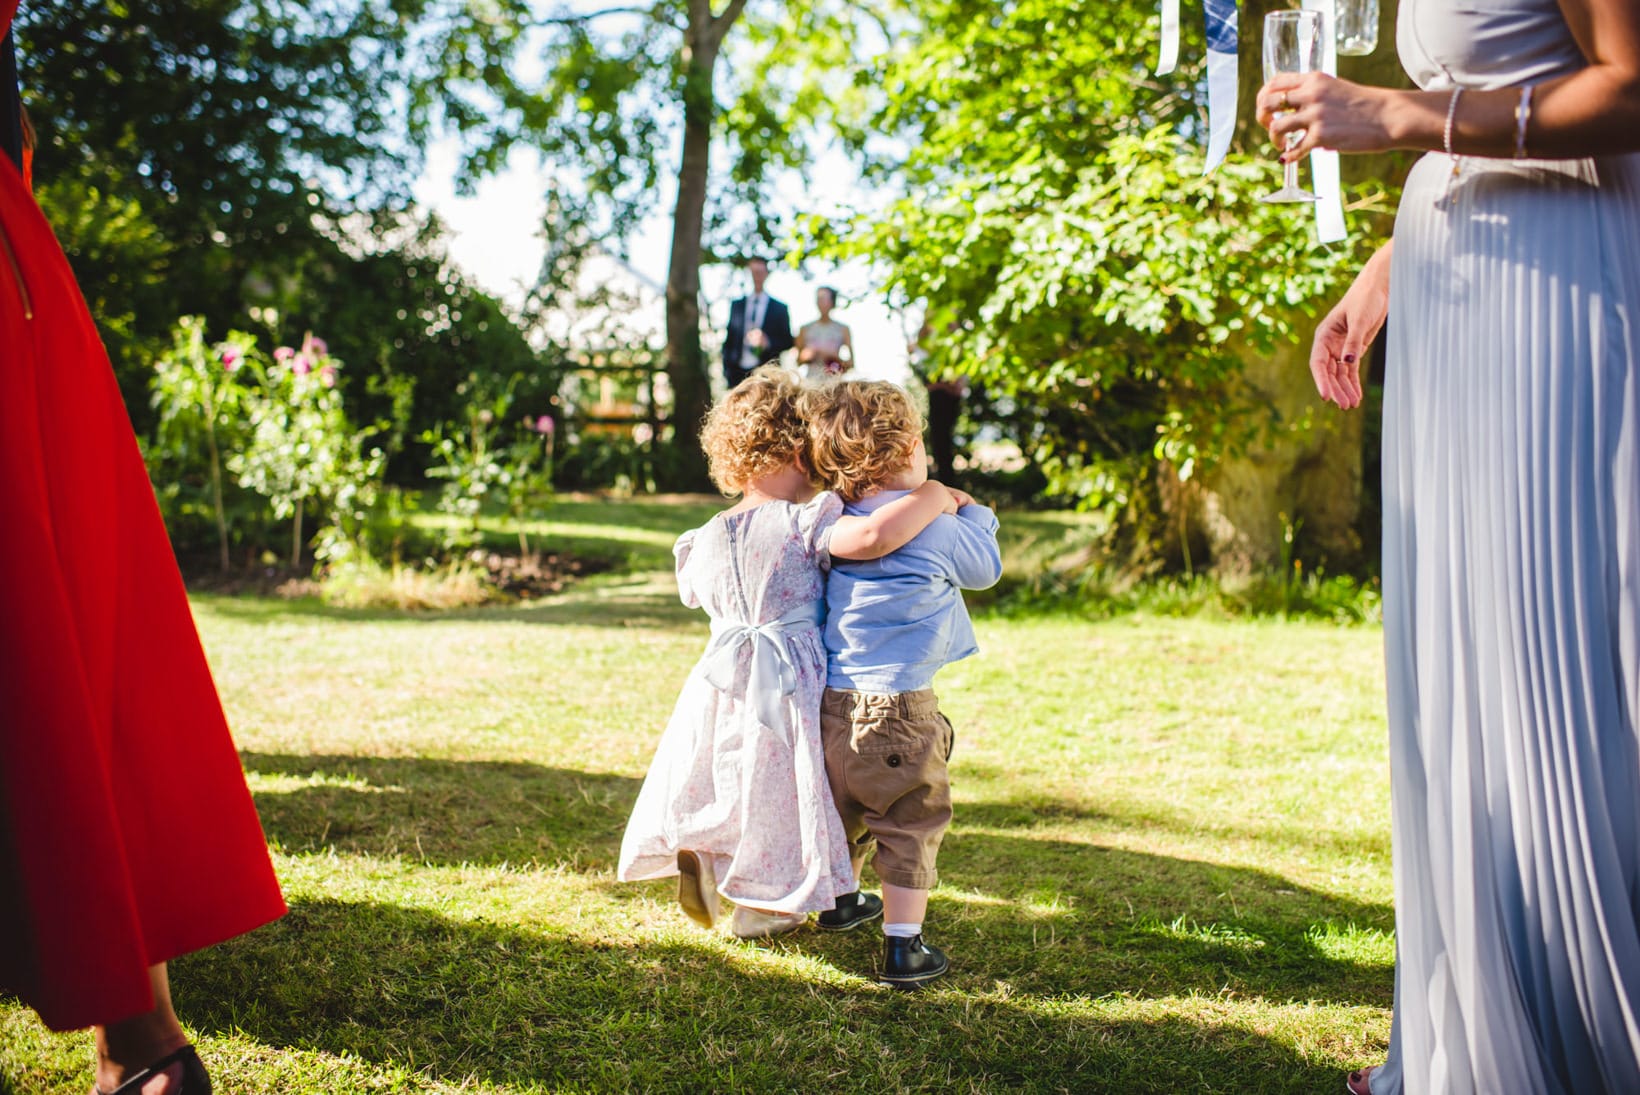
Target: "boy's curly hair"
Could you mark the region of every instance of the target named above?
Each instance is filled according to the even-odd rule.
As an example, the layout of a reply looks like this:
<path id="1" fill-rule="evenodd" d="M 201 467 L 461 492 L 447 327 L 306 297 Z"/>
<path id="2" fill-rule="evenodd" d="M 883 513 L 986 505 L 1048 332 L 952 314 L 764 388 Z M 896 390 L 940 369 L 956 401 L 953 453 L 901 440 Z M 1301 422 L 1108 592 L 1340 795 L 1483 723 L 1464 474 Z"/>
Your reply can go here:
<path id="1" fill-rule="evenodd" d="M 702 428 L 701 443 L 708 459 L 708 471 L 714 483 L 726 495 L 742 493 L 751 482 L 803 458 L 807 443 L 805 424 L 799 409 L 801 385 L 792 375 L 776 366 L 762 367 L 729 392 L 709 412 Z"/>
<path id="2" fill-rule="evenodd" d="M 840 380 L 805 393 L 800 413 L 808 422 L 808 456 L 813 475 L 827 488 L 836 491 L 846 502 L 858 501 L 906 467 L 913 447 L 923 434 L 923 418 L 905 390 L 890 382 Z"/>

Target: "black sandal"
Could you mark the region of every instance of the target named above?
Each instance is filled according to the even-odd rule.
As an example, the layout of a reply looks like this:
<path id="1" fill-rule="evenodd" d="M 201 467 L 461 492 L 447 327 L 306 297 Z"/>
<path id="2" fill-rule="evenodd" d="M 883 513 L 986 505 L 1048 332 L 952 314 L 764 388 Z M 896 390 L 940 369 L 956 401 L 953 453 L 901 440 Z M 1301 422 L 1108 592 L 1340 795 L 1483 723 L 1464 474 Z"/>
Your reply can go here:
<path id="1" fill-rule="evenodd" d="M 96 1095 L 139 1095 L 143 1085 L 177 1064 L 182 1064 L 182 1074 L 180 1083 L 173 1091 L 173 1095 L 211 1095 L 212 1087 L 209 1075 L 193 1046 L 189 1044 L 161 1058 L 126 1080 L 112 1092 L 103 1092 L 101 1088 L 94 1085 L 93 1090 Z"/>

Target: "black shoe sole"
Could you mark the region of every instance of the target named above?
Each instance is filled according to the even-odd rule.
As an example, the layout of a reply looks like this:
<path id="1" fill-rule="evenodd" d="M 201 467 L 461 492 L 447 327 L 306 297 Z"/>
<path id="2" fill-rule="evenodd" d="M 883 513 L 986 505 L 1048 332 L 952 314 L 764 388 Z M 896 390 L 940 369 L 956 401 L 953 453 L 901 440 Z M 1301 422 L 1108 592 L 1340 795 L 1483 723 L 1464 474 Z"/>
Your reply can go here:
<path id="1" fill-rule="evenodd" d="M 920 975 L 914 978 L 891 979 L 880 975 L 877 983 L 900 990 L 914 990 L 919 989 L 946 975 L 950 971 L 947 969 L 932 973 Z"/>
<path id="2" fill-rule="evenodd" d="M 820 930 L 833 933 L 842 933 L 851 931 L 871 922 L 880 921 L 883 917 L 883 910 L 879 908 L 869 914 L 852 919 L 846 923 L 838 925 L 829 925 L 816 917 L 815 926 Z"/>
<path id="3" fill-rule="evenodd" d="M 878 978 L 879 983 L 892 987 L 904 989 L 915 989 L 944 976 L 950 972 L 950 966 L 948 961 L 944 966 L 936 970 L 925 971 L 917 974 L 903 975 L 896 977 L 884 974 L 880 974 Z"/>

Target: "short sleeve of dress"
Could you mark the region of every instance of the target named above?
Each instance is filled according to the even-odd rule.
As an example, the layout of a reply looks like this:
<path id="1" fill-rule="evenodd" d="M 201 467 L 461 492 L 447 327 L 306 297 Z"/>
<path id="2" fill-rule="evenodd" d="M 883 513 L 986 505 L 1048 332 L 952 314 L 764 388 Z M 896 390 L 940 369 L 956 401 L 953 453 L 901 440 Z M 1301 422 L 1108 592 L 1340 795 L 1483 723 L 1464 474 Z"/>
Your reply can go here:
<path id="1" fill-rule="evenodd" d="M 830 567 L 830 540 L 836 521 L 842 516 L 844 505 L 840 497 L 833 491 L 823 491 L 808 502 L 794 509 L 794 519 L 797 533 L 806 553 L 815 559 L 822 567 Z"/>
<path id="2" fill-rule="evenodd" d="M 691 529 L 680 536 L 674 545 L 675 573 L 681 601 L 687 608 L 699 608 L 701 602 L 691 585 L 687 571 L 688 564 L 699 529 Z"/>

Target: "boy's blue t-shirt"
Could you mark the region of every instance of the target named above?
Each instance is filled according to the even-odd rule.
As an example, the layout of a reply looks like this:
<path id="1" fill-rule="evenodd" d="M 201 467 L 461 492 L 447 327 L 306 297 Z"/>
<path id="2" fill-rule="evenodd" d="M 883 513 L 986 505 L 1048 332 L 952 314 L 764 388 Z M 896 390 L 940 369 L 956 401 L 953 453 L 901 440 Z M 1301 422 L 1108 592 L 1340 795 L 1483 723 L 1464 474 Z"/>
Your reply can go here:
<path id="1" fill-rule="evenodd" d="M 887 556 L 866 562 L 833 558 L 826 591 L 827 615 L 824 638 L 828 656 L 827 687 L 867 692 L 896 694 L 929 688 L 937 671 L 946 664 L 972 655 L 979 649 L 960 590 L 989 588 L 1001 577 L 996 515 L 985 506 L 962 506 L 957 515 L 942 514 L 912 540 Z M 866 515 L 910 492 L 882 491 L 844 507 L 845 515 Z"/>

